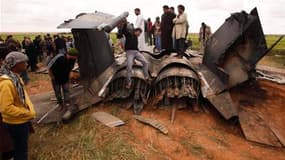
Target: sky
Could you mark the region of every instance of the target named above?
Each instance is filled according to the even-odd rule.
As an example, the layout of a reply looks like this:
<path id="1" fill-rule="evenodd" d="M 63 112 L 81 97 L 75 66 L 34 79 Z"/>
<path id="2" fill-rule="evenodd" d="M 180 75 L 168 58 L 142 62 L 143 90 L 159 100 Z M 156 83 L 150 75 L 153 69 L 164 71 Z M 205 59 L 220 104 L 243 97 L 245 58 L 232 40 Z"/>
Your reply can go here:
<path id="1" fill-rule="evenodd" d="M 134 8 L 140 8 L 141 12 L 145 19 L 150 17 L 153 21 L 156 16 L 161 16 L 162 12 L 162 6 L 165 5 L 173 6 L 177 9 L 177 5 L 181 4 L 185 6 L 190 26 L 190 32 L 194 33 L 198 32 L 202 21 L 211 26 L 213 33 L 220 26 L 231 13 L 238 12 L 242 10 L 248 12 L 255 7 L 257 6 L 265 34 L 285 34 L 285 0 L 0 0 L 0 32 L 58 32 L 69 31 L 55 28 L 66 19 L 74 18 L 78 14 L 84 12 L 94 12 L 95 10 L 115 15 L 120 15 L 123 11 L 128 11 L 131 15 L 127 18 L 131 22 L 135 22 Z"/>

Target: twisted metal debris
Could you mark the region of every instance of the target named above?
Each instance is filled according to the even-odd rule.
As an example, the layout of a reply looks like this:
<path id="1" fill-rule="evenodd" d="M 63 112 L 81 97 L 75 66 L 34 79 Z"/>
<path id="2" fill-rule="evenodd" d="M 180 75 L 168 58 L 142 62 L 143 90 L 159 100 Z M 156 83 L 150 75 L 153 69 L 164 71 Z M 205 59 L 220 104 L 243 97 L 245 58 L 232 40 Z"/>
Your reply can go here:
<path id="1" fill-rule="evenodd" d="M 68 119 L 80 111 L 103 100 L 111 101 L 117 99 L 125 99 L 129 100 L 134 108 L 134 113 L 139 114 L 143 109 L 146 104 L 150 103 L 151 98 L 156 100 L 153 105 L 175 99 L 182 99 L 188 102 L 192 105 L 198 104 L 205 99 L 227 120 L 237 117 L 240 118 L 240 123 L 247 139 L 253 141 L 274 146 L 285 146 L 284 137 L 276 128 L 273 129 L 255 113 L 240 109 L 233 101 L 228 90 L 254 77 L 255 69 L 257 62 L 269 52 L 270 48 L 268 50 L 262 28 L 256 8 L 249 13 L 241 12 L 232 14 L 207 42 L 204 55 L 193 51 L 187 51 L 182 59 L 175 57 L 175 51 L 164 51 L 160 53 L 153 53 L 149 51 L 141 52 L 150 64 L 149 72 L 153 79 L 151 83 L 146 82 L 143 77 L 141 64 L 137 63 L 134 67 L 132 77 L 134 84 L 130 90 L 125 88 L 126 71 L 125 56 L 115 57 L 110 46 L 107 33 L 117 26 L 120 22 L 128 16 L 126 12 L 117 17 L 99 12 L 78 15 L 75 19 L 67 21 L 60 25 L 59 28 L 72 28 L 72 32 L 75 40 L 75 45 L 80 54 L 78 63 L 83 87 L 81 90 L 81 94 L 73 97 L 73 109 L 66 112 L 63 118 Z M 43 123 L 59 121 L 51 115 L 62 114 L 55 112 L 44 120 L 40 119 Z M 261 137 L 256 138 L 256 131 L 249 129 L 253 122 L 258 131 L 263 133 Z M 36 106 L 46 108 L 43 102 L 36 101 Z M 175 109 L 173 109 L 172 122 L 175 116 Z"/>

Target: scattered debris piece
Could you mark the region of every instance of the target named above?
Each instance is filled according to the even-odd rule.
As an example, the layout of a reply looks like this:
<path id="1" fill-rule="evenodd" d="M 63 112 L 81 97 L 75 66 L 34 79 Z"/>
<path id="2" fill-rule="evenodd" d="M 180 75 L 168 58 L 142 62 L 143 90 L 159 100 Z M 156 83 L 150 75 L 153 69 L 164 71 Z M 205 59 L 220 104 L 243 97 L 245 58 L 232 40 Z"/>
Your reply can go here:
<path id="1" fill-rule="evenodd" d="M 91 115 L 92 119 L 94 119 L 102 123 L 107 126 L 112 128 L 115 127 L 120 126 L 125 124 L 125 122 L 124 122 L 120 119 L 108 113 L 104 112 L 96 112 Z"/>
<path id="2" fill-rule="evenodd" d="M 149 125 L 159 130 L 164 134 L 168 134 L 168 129 L 162 124 L 158 121 L 153 119 L 143 117 L 143 116 L 136 115 L 132 116 L 137 120 L 141 122 Z"/>

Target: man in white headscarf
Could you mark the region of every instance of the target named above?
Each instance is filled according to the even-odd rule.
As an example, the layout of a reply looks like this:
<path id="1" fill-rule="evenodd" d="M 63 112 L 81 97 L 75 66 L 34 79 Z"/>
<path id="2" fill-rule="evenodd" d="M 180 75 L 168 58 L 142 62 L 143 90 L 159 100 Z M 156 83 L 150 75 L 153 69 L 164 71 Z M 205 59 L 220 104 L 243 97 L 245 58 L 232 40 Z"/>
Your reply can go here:
<path id="1" fill-rule="evenodd" d="M 145 33 L 144 29 L 145 31 L 145 22 L 143 16 L 142 16 L 139 8 L 137 8 L 134 10 L 137 17 L 135 24 L 135 28 L 139 28 L 141 29 L 143 34 L 141 34 L 138 38 L 138 49 L 140 50 L 144 50 L 145 48 L 145 36 L 144 31 Z"/>

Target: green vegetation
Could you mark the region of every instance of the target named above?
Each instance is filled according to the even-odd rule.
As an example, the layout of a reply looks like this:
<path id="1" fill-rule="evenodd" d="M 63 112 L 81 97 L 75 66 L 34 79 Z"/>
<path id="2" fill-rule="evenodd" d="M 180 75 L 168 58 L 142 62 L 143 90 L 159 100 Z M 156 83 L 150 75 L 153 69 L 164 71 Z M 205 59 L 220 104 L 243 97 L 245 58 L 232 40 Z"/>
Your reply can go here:
<path id="1" fill-rule="evenodd" d="M 284 68 L 285 70 L 284 62 L 285 64 L 285 37 L 284 39 L 276 45 L 268 55 L 264 57 L 260 63 L 260 64 L 265 65 L 274 66 L 272 67 Z M 46 35 L 46 33 L 12 33 L 12 34 L 16 40 L 17 40 L 20 42 L 23 40 L 24 36 L 28 36 L 32 38 L 33 40 L 36 35 Z M 192 40 L 192 47 L 194 50 L 198 50 L 199 48 L 198 34 L 192 33 L 191 33 L 188 38 L 188 39 Z M 279 35 L 266 35 L 267 46 L 270 47 L 279 37 Z M 111 32 L 110 37 L 115 44 L 116 42 L 116 34 Z M 8 34 L 9 36 L 9 33 L 0 33 L 0 38 L 1 36 L 4 40 Z M 70 36 L 73 34 L 69 33 L 59 33 L 66 36 Z M 52 36 L 57 33 L 51 33 Z"/>
<path id="2" fill-rule="evenodd" d="M 41 35 L 42 37 L 46 35 L 48 33 L 38 32 L 40 33 L 33 32 L 35 33 L 0 33 L 0 37 L 5 40 L 8 35 L 13 35 L 14 39 L 20 42 L 24 39 L 25 36 L 30 37 L 33 41 L 37 35 Z M 72 36 L 72 34 L 70 33 L 50 33 L 51 36 L 58 34 L 60 34 L 66 36 Z"/>

